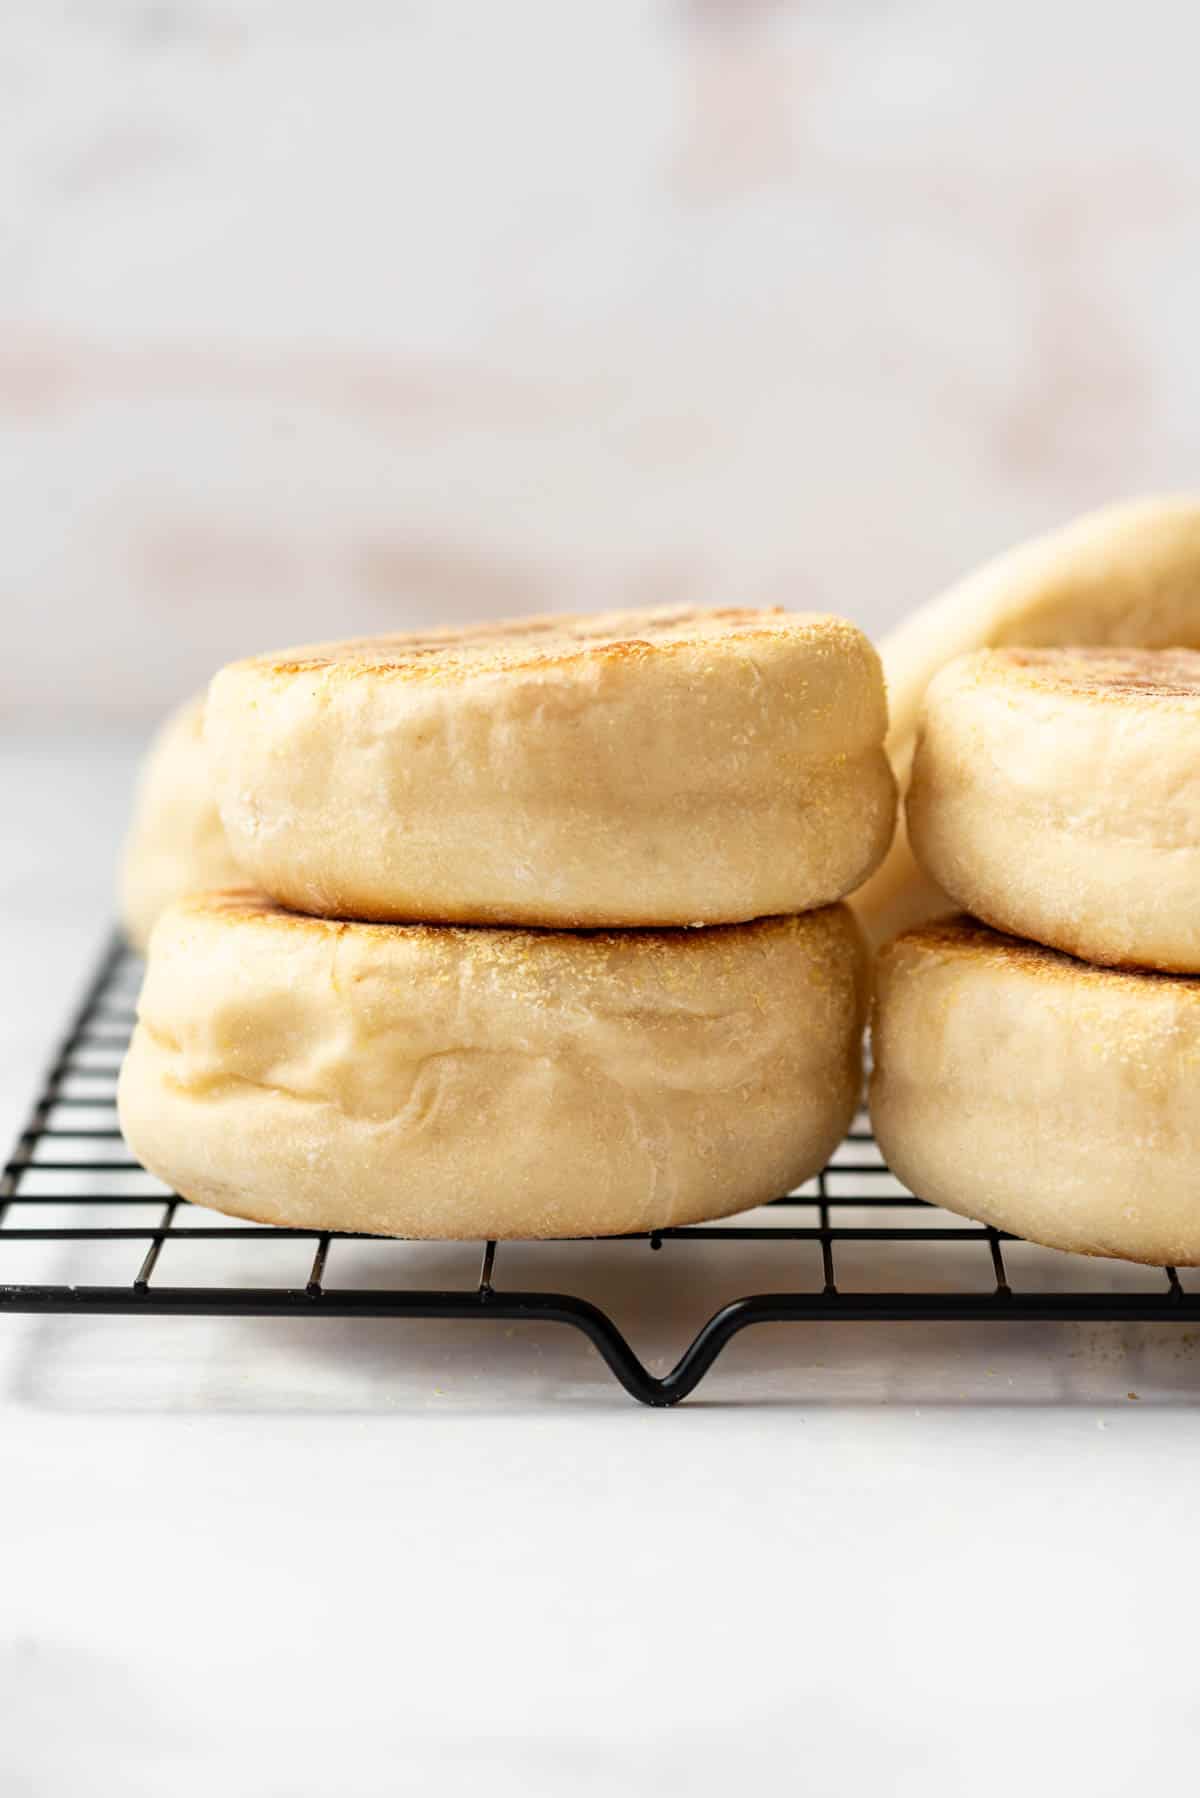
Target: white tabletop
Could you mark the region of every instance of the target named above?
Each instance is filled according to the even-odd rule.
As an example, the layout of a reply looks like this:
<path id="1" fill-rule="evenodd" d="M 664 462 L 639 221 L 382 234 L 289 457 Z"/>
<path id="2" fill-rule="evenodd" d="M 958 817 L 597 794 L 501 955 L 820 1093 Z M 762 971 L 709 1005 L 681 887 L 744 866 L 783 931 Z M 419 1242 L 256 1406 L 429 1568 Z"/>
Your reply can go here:
<path id="1" fill-rule="evenodd" d="M 0 1315 L 0 1787 L 8 1793 L 371 1795 L 394 1791 L 666 1794 L 792 1788 L 823 1794 L 1008 1794 L 1018 1785 L 1120 1794 L 1181 1772 L 1200 1735 L 1186 1617 L 1195 1589 L 1192 1469 L 1200 1470 L 1200 1336 L 1185 1327 L 771 1326 L 738 1339 L 693 1400 L 673 1412 L 648 1412 L 625 1398 L 582 1338 L 550 1327 L 380 1322 L 30 1318 Z M 124 740 L 23 740 L 5 744 L 2 763 L 0 1120 L 9 1136 L 104 925 L 132 749 Z M 656 1257 L 630 1244 L 597 1248 L 585 1278 L 659 1367 L 736 1280 L 788 1281 L 749 1251 L 730 1276 L 701 1245 Z M 349 1256 L 420 1257 L 432 1273 L 455 1277 L 459 1250 L 342 1247 Z M 510 1283 L 540 1250 L 500 1251 Z M 340 1277 L 387 1278 L 386 1264 L 352 1261 Z"/>

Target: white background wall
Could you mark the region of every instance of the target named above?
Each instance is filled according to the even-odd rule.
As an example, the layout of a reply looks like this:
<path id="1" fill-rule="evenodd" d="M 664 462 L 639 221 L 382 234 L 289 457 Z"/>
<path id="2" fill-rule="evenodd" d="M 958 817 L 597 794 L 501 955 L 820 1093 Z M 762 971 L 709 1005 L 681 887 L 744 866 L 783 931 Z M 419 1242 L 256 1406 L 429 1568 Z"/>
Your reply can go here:
<path id="1" fill-rule="evenodd" d="M 5 0 L 0 18 L 0 709 L 8 719 L 150 715 L 235 653 L 356 629 L 650 597 L 757 598 L 842 610 L 877 631 L 973 561 L 1042 525 L 1129 490 L 1196 484 L 1200 458 L 1200 12 L 1179 0 L 1126 5 L 1023 0 L 812 0 L 796 5 L 529 0 Z"/>

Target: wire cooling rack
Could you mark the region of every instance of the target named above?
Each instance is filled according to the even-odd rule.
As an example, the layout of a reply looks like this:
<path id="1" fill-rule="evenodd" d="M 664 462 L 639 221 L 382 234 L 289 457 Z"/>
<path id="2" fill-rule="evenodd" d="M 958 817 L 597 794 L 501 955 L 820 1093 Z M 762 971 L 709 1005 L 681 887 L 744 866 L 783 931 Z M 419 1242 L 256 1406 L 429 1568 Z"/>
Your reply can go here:
<path id="1" fill-rule="evenodd" d="M 141 1169 L 122 1140 L 115 1111 L 116 1079 L 133 1023 L 141 962 L 115 938 L 104 953 L 0 1179 L 0 1311 L 148 1315 L 359 1317 L 556 1323 L 582 1331 L 629 1395 L 651 1406 L 670 1406 L 691 1393 L 729 1342 L 749 1325 L 823 1320 L 1176 1322 L 1200 1320 L 1200 1291 L 1184 1285 L 1174 1269 L 1136 1271 L 1147 1278 L 1138 1290 L 1113 1289 L 1112 1264 L 1035 1250 L 1042 1263 L 1087 1272 L 1084 1287 L 1065 1290 L 1057 1277 L 1037 1289 L 1009 1272 L 1004 1248 L 1015 1239 L 933 1209 L 903 1189 L 887 1171 L 862 1114 L 825 1171 L 806 1187 L 729 1223 L 668 1229 L 620 1241 L 655 1252 L 674 1241 L 774 1245 L 782 1258 L 798 1243 L 819 1247 L 819 1272 L 809 1290 L 752 1293 L 726 1302 L 709 1317 L 668 1373 L 651 1373 L 604 1307 L 569 1292 L 505 1289 L 499 1278 L 507 1244 L 482 1243 L 477 1277 L 467 1286 L 426 1290 L 329 1284 L 329 1257 L 339 1243 L 379 1241 L 331 1232 L 282 1230 L 215 1217 L 172 1194 Z M 199 1243 L 228 1242 L 260 1257 L 263 1243 L 312 1243 L 311 1261 L 304 1284 L 178 1284 L 162 1276 L 158 1262 L 168 1244 L 176 1267 Z M 954 1252 L 947 1245 L 971 1245 L 977 1282 L 887 1290 L 839 1274 L 839 1261 L 869 1253 L 883 1257 L 898 1244 L 916 1244 L 925 1269 Z M 48 1254 L 59 1245 L 122 1247 L 130 1262 L 120 1278 L 101 1285 L 13 1277 L 18 1245 L 37 1245 Z M 673 1273 L 671 1254 L 655 1261 L 664 1297 Z M 570 1244 L 576 1255 L 595 1254 L 595 1243 Z M 1020 1243 L 1009 1262 L 1032 1246 Z"/>

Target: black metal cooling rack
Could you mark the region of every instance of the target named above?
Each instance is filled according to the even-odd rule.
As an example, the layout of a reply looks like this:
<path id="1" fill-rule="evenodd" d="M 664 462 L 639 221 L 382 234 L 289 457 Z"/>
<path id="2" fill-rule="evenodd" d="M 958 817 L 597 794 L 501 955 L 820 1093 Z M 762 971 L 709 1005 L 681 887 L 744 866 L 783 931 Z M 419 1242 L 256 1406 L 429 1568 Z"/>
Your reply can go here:
<path id="1" fill-rule="evenodd" d="M 376 1239 L 219 1221 L 154 1183 L 126 1149 L 115 1118 L 117 1072 L 133 1023 L 140 963 L 117 938 L 106 949 L 0 1178 L 0 1311 L 137 1315 L 312 1316 L 564 1323 L 586 1335 L 626 1391 L 649 1406 L 670 1406 L 691 1393 L 732 1338 L 753 1324 L 817 1321 L 1200 1321 L 1200 1291 L 1186 1290 L 1173 1268 L 1145 1290 L 1115 1291 L 1100 1270 L 1110 1265 L 1057 1256 L 1076 1265 L 1097 1266 L 1086 1290 L 1029 1290 L 1009 1277 L 1003 1246 L 1015 1239 L 924 1205 L 889 1176 L 864 1117 L 860 1116 L 835 1158 L 809 1186 L 733 1223 L 673 1228 L 623 1240 L 659 1252 L 669 1240 L 820 1245 L 821 1284 L 808 1291 L 757 1293 L 723 1304 L 697 1334 L 666 1375 L 654 1376 L 604 1309 L 569 1292 L 511 1290 L 498 1283 L 505 1244 L 482 1243 L 478 1280 L 458 1289 L 330 1287 L 326 1277 L 331 1244 Z M 845 1290 L 838 1282 L 838 1252 L 847 1245 L 920 1243 L 930 1258 L 945 1254 L 945 1244 L 974 1244 L 988 1269 L 983 1290 Z M 167 1284 L 155 1271 L 165 1245 L 312 1241 L 311 1269 L 303 1286 Z M 130 1276 L 110 1285 L 11 1281 L 8 1251 L 17 1243 L 78 1245 L 129 1242 Z M 145 1222 L 112 1224 L 113 1209 L 145 1211 Z M 41 1222 L 67 1207 L 70 1222 Z"/>

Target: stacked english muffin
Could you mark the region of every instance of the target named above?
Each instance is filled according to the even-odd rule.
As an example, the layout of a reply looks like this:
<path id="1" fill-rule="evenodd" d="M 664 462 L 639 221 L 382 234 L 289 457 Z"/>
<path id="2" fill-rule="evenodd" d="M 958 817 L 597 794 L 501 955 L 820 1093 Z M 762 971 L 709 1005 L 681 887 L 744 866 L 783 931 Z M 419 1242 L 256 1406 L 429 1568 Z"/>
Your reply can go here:
<path id="1" fill-rule="evenodd" d="M 888 751 L 902 794 L 907 791 L 919 718 L 926 690 L 938 671 L 960 655 L 989 648 L 1073 646 L 1200 649 L 1200 496 L 1192 494 L 1141 498 L 1109 506 L 1005 551 L 911 613 L 879 644 L 889 697 Z M 916 862 L 902 820 L 886 859 L 854 898 L 854 910 L 876 946 L 910 925 L 945 911 L 945 897 Z"/>
<path id="2" fill-rule="evenodd" d="M 120 1083 L 121 1123 L 138 1157 L 189 1199 L 271 1223 L 427 1237 L 540 1237 L 648 1230 L 746 1210 L 817 1172 L 844 1131 L 857 1099 L 867 963 L 845 897 L 877 867 L 893 835 L 895 788 L 883 746 L 887 711 L 878 659 L 863 635 L 840 619 L 769 611 L 677 610 L 524 620 L 479 629 L 323 645 L 234 664 L 212 682 L 204 720 L 205 750 L 228 849 L 253 886 L 202 894 L 169 906 L 153 929 L 138 1025 Z"/>
<path id="3" fill-rule="evenodd" d="M 924 873 L 973 917 L 923 925 L 896 938 L 879 957 L 871 1104 L 876 1133 L 888 1162 L 912 1190 L 940 1205 L 1051 1246 L 1166 1265 L 1200 1264 L 1200 657 L 1188 650 L 1006 649 L 967 654 L 945 668 L 928 687 L 907 800 L 908 841 Z"/>

